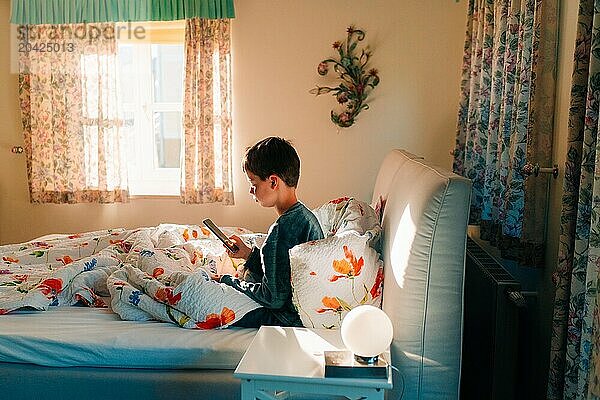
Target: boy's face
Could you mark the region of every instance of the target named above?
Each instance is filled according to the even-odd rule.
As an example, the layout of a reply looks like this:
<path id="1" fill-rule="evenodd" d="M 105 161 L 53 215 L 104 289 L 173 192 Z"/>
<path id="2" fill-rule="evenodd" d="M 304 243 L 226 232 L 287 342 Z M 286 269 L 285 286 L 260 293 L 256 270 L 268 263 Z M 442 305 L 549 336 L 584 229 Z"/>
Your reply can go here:
<path id="1" fill-rule="evenodd" d="M 249 171 L 246 171 L 246 175 L 250 185 L 249 193 L 253 196 L 254 200 L 264 207 L 272 207 L 275 205 L 276 197 L 276 193 L 274 189 L 271 184 L 272 181 L 269 179 L 263 180 L 258 176 Z"/>

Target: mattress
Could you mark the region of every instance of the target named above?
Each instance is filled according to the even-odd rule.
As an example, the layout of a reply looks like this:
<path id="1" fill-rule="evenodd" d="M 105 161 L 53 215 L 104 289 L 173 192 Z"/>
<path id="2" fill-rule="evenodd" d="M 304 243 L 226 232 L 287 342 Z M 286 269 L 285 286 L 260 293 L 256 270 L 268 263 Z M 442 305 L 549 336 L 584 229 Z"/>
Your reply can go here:
<path id="1" fill-rule="evenodd" d="M 256 329 L 233 328 L 209 331 L 184 329 L 171 324 L 151 321 L 147 322 L 124 321 L 108 309 L 81 307 L 52 307 L 47 311 L 20 311 L 3 316 L 0 325 L 0 362 L 27 363 L 46 366 L 69 367 L 73 366 L 94 367 L 171 369 L 235 369 L 243 354 L 255 335 Z"/>

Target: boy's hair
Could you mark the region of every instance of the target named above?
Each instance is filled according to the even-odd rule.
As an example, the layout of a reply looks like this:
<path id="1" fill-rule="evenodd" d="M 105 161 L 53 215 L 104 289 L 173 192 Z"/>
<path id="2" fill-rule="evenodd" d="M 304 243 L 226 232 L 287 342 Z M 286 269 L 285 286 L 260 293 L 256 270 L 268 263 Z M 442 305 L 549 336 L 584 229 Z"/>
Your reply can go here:
<path id="1" fill-rule="evenodd" d="M 265 180 L 271 175 L 277 175 L 290 187 L 297 187 L 300 173 L 300 160 L 296 151 L 289 141 L 279 137 L 268 137 L 248 148 L 242 162 L 242 168 L 244 172 L 248 171 Z"/>

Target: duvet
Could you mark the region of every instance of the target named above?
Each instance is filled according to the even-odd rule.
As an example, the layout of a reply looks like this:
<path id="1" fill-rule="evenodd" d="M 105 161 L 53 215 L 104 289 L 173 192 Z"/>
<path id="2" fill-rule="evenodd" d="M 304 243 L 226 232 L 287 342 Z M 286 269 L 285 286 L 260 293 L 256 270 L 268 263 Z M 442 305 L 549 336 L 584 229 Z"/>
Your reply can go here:
<path id="1" fill-rule="evenodd" d="M 117 229 L 54 237 L 47 240 L 0 246 L 0 315 L 26 308 L 45 310 L 53 306 L 83 305 L 93 307 L 108 307 L 125 320 L 156 320 L 173 323 L 185 328 L 207 329 L 222 328 L 229 326 L 260 305 L 245 295 L 226 285 L 211 280 L 209 273 L 236 273 L 240 260 L 230 259 L 219 242 L 209 230 L 196 226 L 164 224 L 155 227 L 131 230 Z M 260 244 L 265 235 L 251 233 L 241 228 L 225 229 L 226 234 L 236 233 L 251 245 Z"/>

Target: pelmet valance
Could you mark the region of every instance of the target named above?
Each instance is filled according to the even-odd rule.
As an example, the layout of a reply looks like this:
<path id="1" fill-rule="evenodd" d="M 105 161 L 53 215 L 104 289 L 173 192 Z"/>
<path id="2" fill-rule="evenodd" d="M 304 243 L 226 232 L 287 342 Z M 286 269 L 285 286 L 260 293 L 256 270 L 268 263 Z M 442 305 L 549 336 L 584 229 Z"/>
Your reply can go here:
<path id="1" fill-rule="evenodd" d="M 234 0 L 11 0 L 11 23 L 18 24 L 54 24 L 131 21 L 165 21 L 186 19 L 194 17 L 209 19 L 234 18 Z"/>

